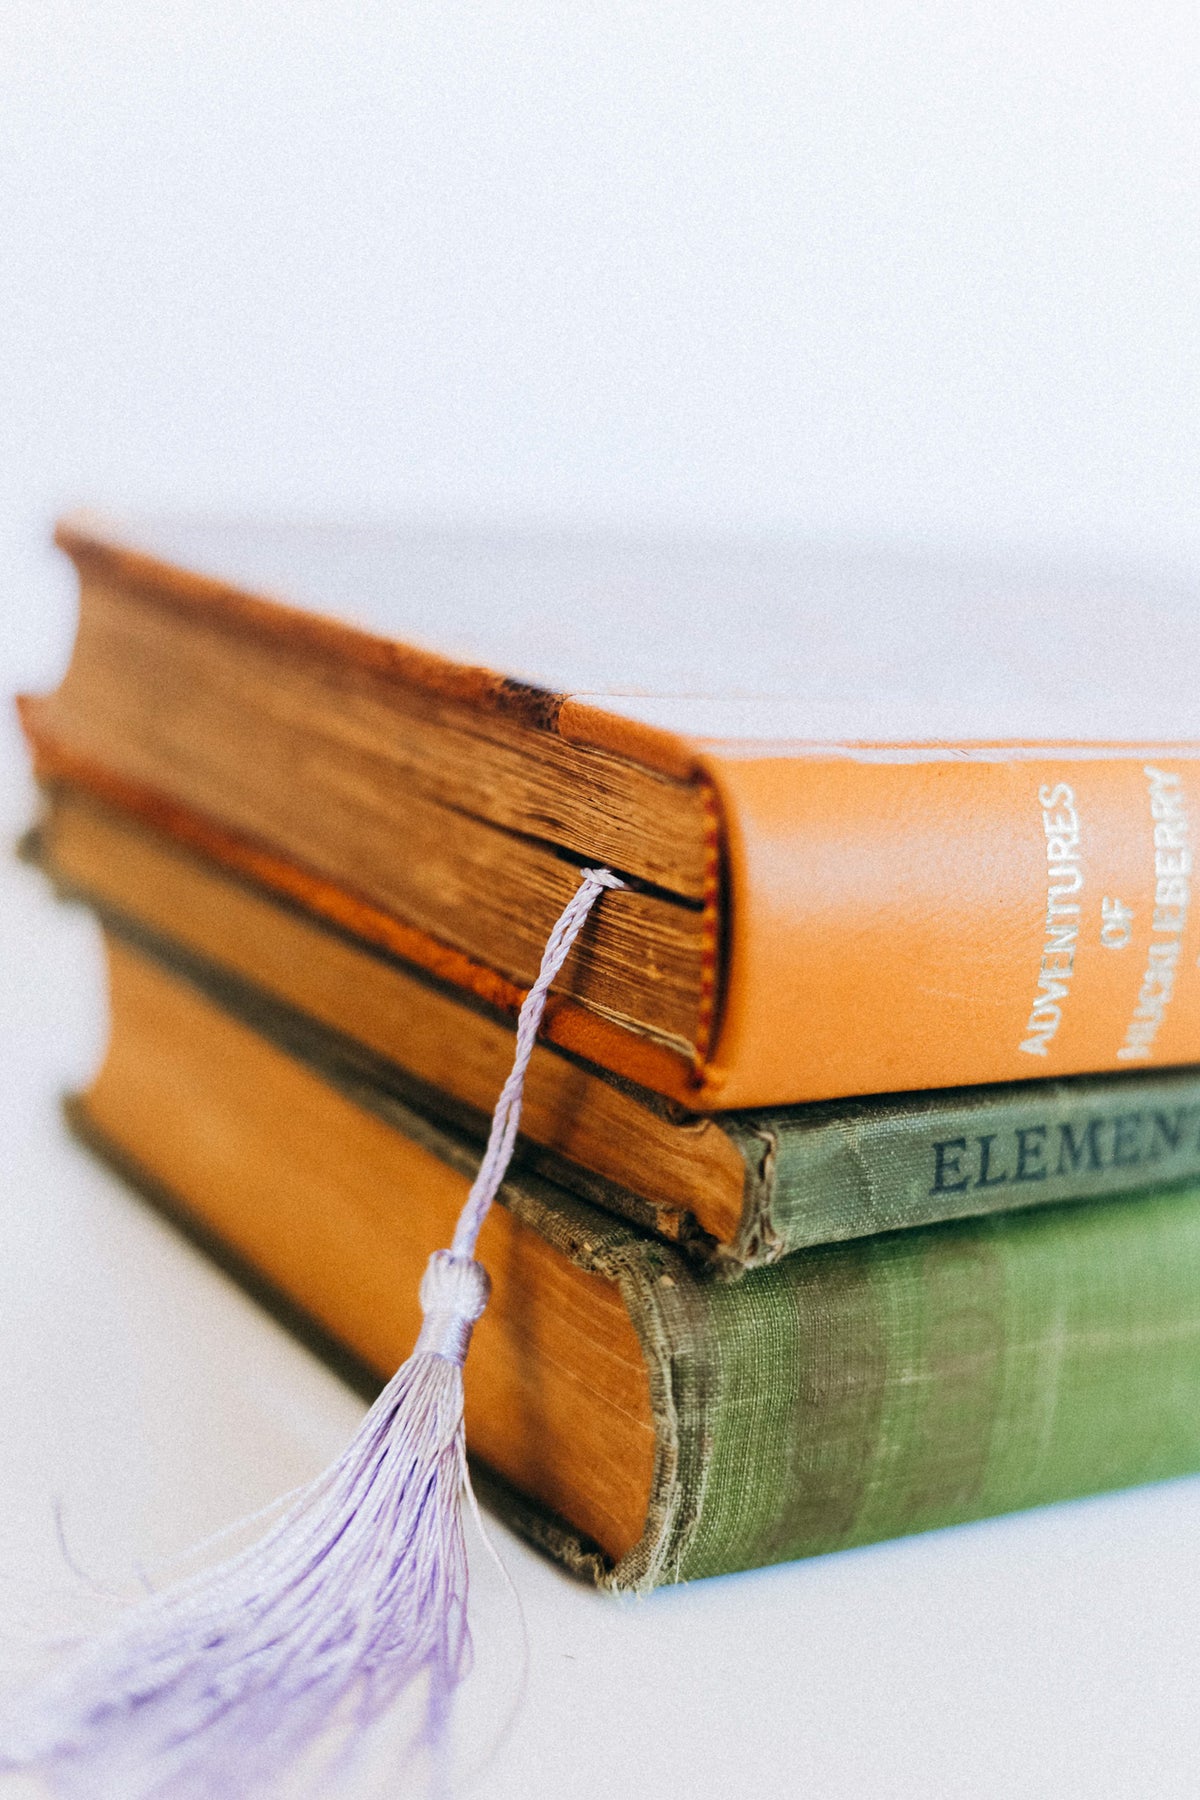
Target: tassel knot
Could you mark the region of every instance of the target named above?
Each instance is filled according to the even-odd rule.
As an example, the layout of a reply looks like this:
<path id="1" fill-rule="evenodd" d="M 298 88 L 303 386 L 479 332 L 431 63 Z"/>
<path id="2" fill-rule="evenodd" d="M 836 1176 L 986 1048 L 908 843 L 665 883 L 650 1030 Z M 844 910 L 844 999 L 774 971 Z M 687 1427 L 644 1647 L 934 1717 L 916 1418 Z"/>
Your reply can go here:
<path id="1" fill-rule="evenodd" d="M 461 1367 L 464 1363 L 474 1324 L 485 1309 L 490 1292 L 490 1280 L 483 1266 L 472 1258 L 457 1256 L 447 1250 L 439 1250 L 430 1257 L 419 1290 L 424 1320 L 413 1353 L 438 1356 Z"/>

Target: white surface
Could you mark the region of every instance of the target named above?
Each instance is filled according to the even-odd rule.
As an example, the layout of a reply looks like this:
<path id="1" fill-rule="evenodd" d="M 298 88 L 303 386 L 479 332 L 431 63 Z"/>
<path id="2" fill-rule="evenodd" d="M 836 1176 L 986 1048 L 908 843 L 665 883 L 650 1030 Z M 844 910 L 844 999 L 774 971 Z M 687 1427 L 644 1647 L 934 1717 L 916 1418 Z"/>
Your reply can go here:
<path id="1" fill-rule="evenodd" d="M 63 502 L 321 510 L 762 522 L 838 535 L 1027 544 L 1194 561 L 1200 544 L 1197 173 L 1200 18 L 1187 0 L 994 0 L 768 0 L 552 5 L 523 0 L 6 0 L 0 11 L 0 310 L 0 478 L 30 500 L 20 533 Z"/>
<path id="2" fill-rule="evenodd" d="M 953 0 L 736 7 L 247 0 L 5 0 L 0 28 L 0 687 L 48 679 L 66 648 L 71 583 L 42 548 L 50 516 L 65 505 L 772 526 L 932 548 L 1015 546 L 1200 570 L 1196 10 L 1181 3 L 956 5 Z M 814 1796 L 824 1800 L 1191 1800 L 1200 1766 L 1200 1487 L 1187 1483 L 663 1595 L 626 1609 L 581 1591 L 507 1539 L 533 1642 L 532 1688 L 514 1735 L 474 1791 L 501 1800 Z M 109 1578 L 179 1547 L 319 1466 L 355 1423 L 356 1401 L 68 1140 L 55 1112 L 58 1089 L 87 1073 L 100 1037 L 94 944 L 85 922 L 53 907 L 33 876 L 0 858 L 4 1195 L 0 1226 L 0 1572 L 39 1614 L 48 1583 L 63 1585 L 50 1508 L 58 1494 L 76 1559 Z M 501 1688 L 514 1644 L 511 1614 L 483 1563 L 477 1629 Z M 14 829 L 28 808 L 6 722 L 3 824 Z M 466 1715 L 482 1733 L 489 1692 Z"/>

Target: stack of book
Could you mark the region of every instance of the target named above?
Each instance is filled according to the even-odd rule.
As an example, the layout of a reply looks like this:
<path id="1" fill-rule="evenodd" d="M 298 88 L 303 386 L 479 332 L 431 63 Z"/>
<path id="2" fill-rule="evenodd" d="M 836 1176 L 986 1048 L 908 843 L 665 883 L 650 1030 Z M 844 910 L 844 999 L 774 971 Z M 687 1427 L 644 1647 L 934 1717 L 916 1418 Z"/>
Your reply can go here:
<path id="1" fill-rule="evenodd" d="M 772 550 L 190 525 L 106 526 L 81 519 L 59 532 L 83 580 L 80 631 L 63 685 L 22 707 L 45 802 L 30 848 L 63 892 L 85 899 L 103 923 L 111 981 L 112 1043 L 73 1118 L 87 1138 L 378 1372 L 388 1375 L 412 1348 L 424 1260 L 450 1238 L 512 1050 L 514 1014 L 581 866 L 610 865 L 626 886 L 604 896 L 557 981 L 529 1074 L 519 1155 L 480 1244 L 494 1287 L 467 1366 L 467 1441 L 514 1520 L 571 1566 L 618 1586 L 644 1586 L 804 1555 L 1200 1468 L 1200 1073 L 1200 945 L 1191 912 L 1192 832 L 1200 829 L 1192 608 L 1159 603 L 1174 653 L 1145 660 L 1138 613 L 1112 596 Z"/>

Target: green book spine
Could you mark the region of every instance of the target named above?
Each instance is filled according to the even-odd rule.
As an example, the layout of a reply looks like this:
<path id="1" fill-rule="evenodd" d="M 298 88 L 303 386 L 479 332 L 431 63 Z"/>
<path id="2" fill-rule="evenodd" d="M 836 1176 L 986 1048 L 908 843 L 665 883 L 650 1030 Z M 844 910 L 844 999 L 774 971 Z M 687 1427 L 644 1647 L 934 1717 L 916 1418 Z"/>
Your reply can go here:
<path id="1" fill-rule="evenodd" d="M 949 1224 L 804 1252 L 737 1285 L 696 1283 L 670 1328 L 672 1360 L 690 1366 L 679 1427 L 691 1453 L 682 1456 L 675 1542 L 657 1550 L 660 1570 L 682 1578 L 819 1553 L 1200 1469 L 1200 1189 L 1191 1188 Z M 650 1287 L 641 1304 L 662 1315 L 662 1297 Z"/>
<path id="2" fill-rule="evenodd" d="M 1200 1180 L 1200 1072 L 1186 1068 L 1153 1074 L 1085 1077 L 896 1096 L 726 1117 L 723 1123 L 740 1148 L 747 1170 L 741 1229 L 724 1258 L 740 1268 L 771 1262 L 797 1249 L 958 1218 Z"/>
<path id="3" fill-rule="evenodd" d="M 614 1569 L 605 1568 L 564 1526 L 536 1517 L 513 1496 L 509 1508 L 527 1531 L 564 1560 L 616 1588 L 639 1588 L 818 1554 L 1200 1470 L 1200 1189 L 1192 1188 L 954 1223 L 804 1252 L 733 1285 L 706 1276 L 671 1251 L 540 1185 L 515 1183 L 505 1201 L 576 1260 L 620 1282 L 650 1365 L 660 1439 L 657 1487 L 643 1541 Z"/>

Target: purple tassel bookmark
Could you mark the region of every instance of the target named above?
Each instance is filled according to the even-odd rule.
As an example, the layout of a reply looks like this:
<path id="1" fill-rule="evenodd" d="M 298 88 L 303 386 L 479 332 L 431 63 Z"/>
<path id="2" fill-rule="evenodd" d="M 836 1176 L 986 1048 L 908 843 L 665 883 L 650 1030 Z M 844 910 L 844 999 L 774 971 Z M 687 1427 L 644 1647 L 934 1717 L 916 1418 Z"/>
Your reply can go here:
<path id="1" fill-rule="evenodd" d="M 354 1737 L 379 1724 L 420 1676 L 427 1680 L 424 1741 L 436 1749 L 454 1689 L 467 1671 L 471 1643 L 466 1618 L 468 1577 L 461 1511 L 467 1482 L 461 1373 L 474 1324 L 487 1303 L 490 1281 L 474 1255 L 479 1232 L 511 1159 L 519 1125 L 524 1079 L 551 984 L 601 892 L 624 884 L 606 869 L 588 870 L 550 933 L 537 978 L 519 1011 L 514 1064 L 495 1109 L 486 1151 L 448 1249 L 433 1254 L 421 1282 L 422 1328 L 411 1356 L 378 1397 L 341 1459 L 295 1498 L 261 1541 L 217 1566 L 139 1602 L 16 1702 L 0 1726 L 0 1769 L 33 1771 L 70 1800 L 214 1800 L 279 1790 L 296 1765 L 330 1736 L 352 1752 Z"/>

